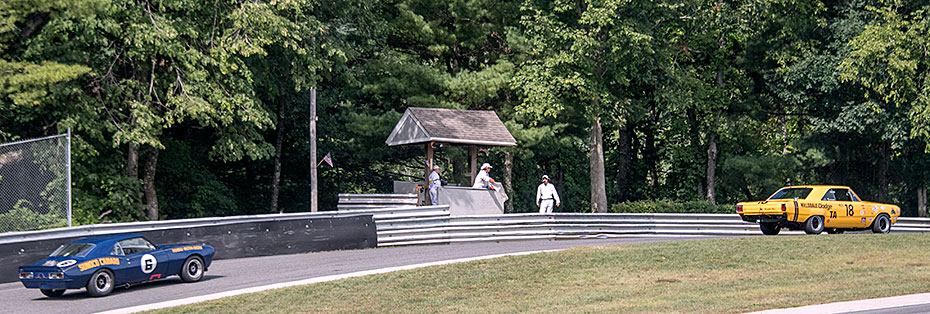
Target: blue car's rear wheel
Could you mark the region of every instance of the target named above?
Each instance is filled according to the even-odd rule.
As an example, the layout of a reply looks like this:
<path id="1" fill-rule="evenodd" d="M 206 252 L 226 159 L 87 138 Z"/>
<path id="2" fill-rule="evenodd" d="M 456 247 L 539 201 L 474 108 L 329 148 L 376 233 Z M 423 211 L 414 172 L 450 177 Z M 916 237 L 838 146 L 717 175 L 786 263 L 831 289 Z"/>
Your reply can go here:
<path id="1" fill-rule="evenodd" d="M 46 296 L 49 297 L 58 297 L 62 296 L 65 292 L 65 289 L 54 289 L 56 290 L 50 289 L 41 289 L 41 293 Z"/>
<path id="2" fill-rule="evenodd" d="M 179 274 L 183 282 L 195 282 L 200 280 L 203 276 L 204 272 L 203 261 L 200 257 L 196 256 L 189 256 L 185 261 Z"/>
<path id="3" fill-rule="evenodd" d="M 105 296 L 109 294 L 113 291 L 114 285 L 114 279 L 113 275 L 110 271 L 105 269 L 97 270 L 91 277 L 86 287 L 88 294 L 94 297 L 98 297 Z"/>

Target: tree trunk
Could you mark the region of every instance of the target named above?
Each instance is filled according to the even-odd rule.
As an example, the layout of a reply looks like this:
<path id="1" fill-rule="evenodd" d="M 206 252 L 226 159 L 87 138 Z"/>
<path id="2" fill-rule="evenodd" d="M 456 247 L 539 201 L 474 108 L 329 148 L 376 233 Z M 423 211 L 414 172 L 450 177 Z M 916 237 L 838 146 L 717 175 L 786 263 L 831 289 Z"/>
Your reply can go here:
<path id="1" fill-rule="evenodd" d="M 629 198 L 628 192 L 630 183 L 631 148 L 631 134 L 633 130 L 632 126 L 623 127 L 619 132 L 619 155 L 620 159 L 618 163 L 619 168 L 616 179 L 616 190 L 618 198 L 617 201 L 622 202 L 627 201 Z"/>
<path id="2" fill-rule="evenodd" d="M 927 213 L 926 211 L 927 203 L 927 188 L 921 185 L 917 189 L 917 217 L 926 217 Z"/>
<path id="3" fill-rule="evenodd" d="M 889 162 L 891 157 L 889 145 L 886 143 L 881 143 L 879 148 L 880 154 L 880 158 L 876 176 L 877 182 L 877 197 L 880 202 L 889 202 L 888 193 L 888 189 L 889 181 L 888 176 Z"/>
<path id="4" fill-rule="evenodd" d="M 830 177 L 833 182 L 846 182 L 844 174 L 846 173 L 845 168 L 845 160 L 846 156 L 841 146 L 836 146 L 834 150 L 835 155 L 834 162 L 831 168 Z"/>
<path id="5" fill-rule="evenodd" d="M 284 101 L 281 101 L 278 107 L 276 128 L 275 153 L 273 163 L 273 171 L 271 191 L 271 197 L 269 211 L 271 213 L 279 212 L 278 205 L 281 171 L 281 165 L 282 149 L 284 134 L 284 119 L 282 112 L 285 106 Z"/>
<path id="6" fill-rule="evenodd" d="M 138 179 L 138 147 L 133 144 L 129 144 L 127 155 L 127 163 L 126 168 L 127 172 L 127 176 L 134 179 Z"/>
<path id="7" fill-rule="evenodd" d="M 694 155 L 695 160 L 699 160 L 700 157 L 701 145 L 699 125 L 697 119 L 696 109 L 690 106 L 687 110 L 687 115 L 690 122 L 690 129 L 691 133 L 690 144 L 690 153 Z M 689 176 L 695 179 L 696 183 L 697 191 L 696 195 L 698 200 L 705 200 L 706 194 L 704 187 L 704 180 L 697 170 L 701 167 L 695 164 L 695 168 L 691 168 L 694 172 L 689 171 Z"/>
<path id="8" fill-rule="evenodd" d="M 706 192 L 704 188 L 704 180 L 698 180 L 697 183 L 697 190 L 698 200 L 702 201 L 706 200 Z"/>
<path id="9" fill-rule="evenodd" d="M 604 161 L 601 122 L 599 116 L 593 119 L 591 126 L 589 143 L 590 147 L 590 165 L 591 187 L 591 211 L 599 213 L 607 213 L 607 208 Z"/>
<path id="10" fill-rule="evenodd" d="M 711 132 L 709 139 L 707 154 L 707 176 L 706 181 L 707 189 L 706 200 L 715 205 L 715 172 L 717 155 L 716 134 L 713 132 Z"/>
<path id="11" fill-rule="evenodd" d="M 159 150 L 153 147 L 149 147 L 147 150 L 148 157 L 144 166 L 144 176 L 143 180 L 144 190 L 144 195 L 146 203 L 146 215 L 149 220 L 158 220 L 158 201 L 155 184 L 155 179 L 157 160 L 159 154 Z"/>
<path id="12" fill-rule="evenodd" d="M 781 125 L 782 133 L 782 140 L 783 142 L 781 155 L 786 156 L 788 152 L 788 144 L 787 121 L 787 116 L 783 115 L 779 117 L 779 121 Z"/>
<path id="13" fill-rule="evenodd" d="M 511 151 L 505 151 L 504 169 L 503 186 L 505 191 L 510 197 L 505 204 L 505 213 L 512 213 L 514 209 L 513 205 L 514 195 L 512 187 L 512 177 L 513 159 Z"/>
<path id="14" fill-rule="evenodd" d="M 650 110 L 649 115 L 650 122 L 649 126 L 646 130 L 645 147 L 646 158 L 645 158 L 649 176 L 652 195 L 648 197 L 655 197 L 658 193 L 658 177 L 657 166 L 658 154 L 655 142 L 655 135 L 658 124 L 658 113 L 656 112 L 655 103 L 652 102 L 649 109 Z"/>
<path id="15" fill-rule="evenodd" d="M 471 186 L 466 182 L 468 181 L 466 169 L 466 164 L 467 164 L 465 159 L 457 158 L 453 160 L 453 167 L 452 178 L 455 179 L 451 181 L 464 185 L 462 186 Z"/>

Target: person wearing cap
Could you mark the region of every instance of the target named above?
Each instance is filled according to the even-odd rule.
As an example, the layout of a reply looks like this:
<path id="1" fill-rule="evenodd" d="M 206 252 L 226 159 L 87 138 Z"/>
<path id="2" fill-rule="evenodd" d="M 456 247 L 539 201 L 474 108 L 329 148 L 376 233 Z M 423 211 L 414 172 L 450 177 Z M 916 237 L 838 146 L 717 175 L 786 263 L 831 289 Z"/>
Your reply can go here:
<path id="1" fill-rule="evenodd" d="M 436 206 L 438 201 L 438 189 L 441 185 L 441 182 L 439 172 L 440 167 L 438 165 L 433 167 L 433 170 L 428 177 L 429 181 L 429 193 L 431 205 Z"/>
<path id="2" fill-rule="evenodd" d="M 540 213 L 553 213 L 553 202 L 556 206 L 560 206 L 560 199 L 554 185 L 550 184 L 548 175 L 542 175 L 542 183 L 538 186 L 537 191 L 536 202 L 539 209 Z"/>
<path id="3" fill-rule="evenodd" d="M 494 190 L 492 183 L 496 182 L 489 176 L 489 172 L 492 167 L 489 163 L 484 163 L 481 167 L 481 171 L 479 171 L 474 181 L 473 188 L 478 188 L 489 189 Z"/>

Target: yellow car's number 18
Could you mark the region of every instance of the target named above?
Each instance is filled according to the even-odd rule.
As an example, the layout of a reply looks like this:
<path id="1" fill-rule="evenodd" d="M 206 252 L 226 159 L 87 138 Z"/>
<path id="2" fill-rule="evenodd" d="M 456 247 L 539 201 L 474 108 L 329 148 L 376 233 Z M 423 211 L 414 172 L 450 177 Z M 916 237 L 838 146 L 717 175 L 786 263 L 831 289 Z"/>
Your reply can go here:
<path id="1" fill-rule="evenodd" d="M 844 207 L 846 210 L 846 216 L 853 216 L 854 214 L 854 206 L 852 205 L 844 205 Z M 829 211 L 829 218 L 837 218 L 837 212 L 835 211 Z"/>

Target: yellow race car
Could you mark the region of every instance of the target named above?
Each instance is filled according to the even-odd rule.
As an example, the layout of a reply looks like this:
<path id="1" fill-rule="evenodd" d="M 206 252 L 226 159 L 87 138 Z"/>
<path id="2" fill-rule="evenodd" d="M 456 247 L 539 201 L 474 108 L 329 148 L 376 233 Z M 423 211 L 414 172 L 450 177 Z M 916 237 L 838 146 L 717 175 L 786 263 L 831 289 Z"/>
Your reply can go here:
<path id="1" fill-rule="evenodd" d="M 742 202 L 737 204 L 737 212 L 744 221 L 758 222 L 763 233 L 767 235 L 777 235 L 782 228 L 793 230 L 803 230 L 808 234 L 818 234 L 824 231 L 828 233 L 841 233 L 848 230 L 861 230 L 870 229 L 875 233 L 888 233 L 900 214 L 900 208 L 894 205 L 863 201 L 847 186 L 810 185 L 808 186 L 792 186 L 781 188 L 766 200 L 755 202 Z"/>

